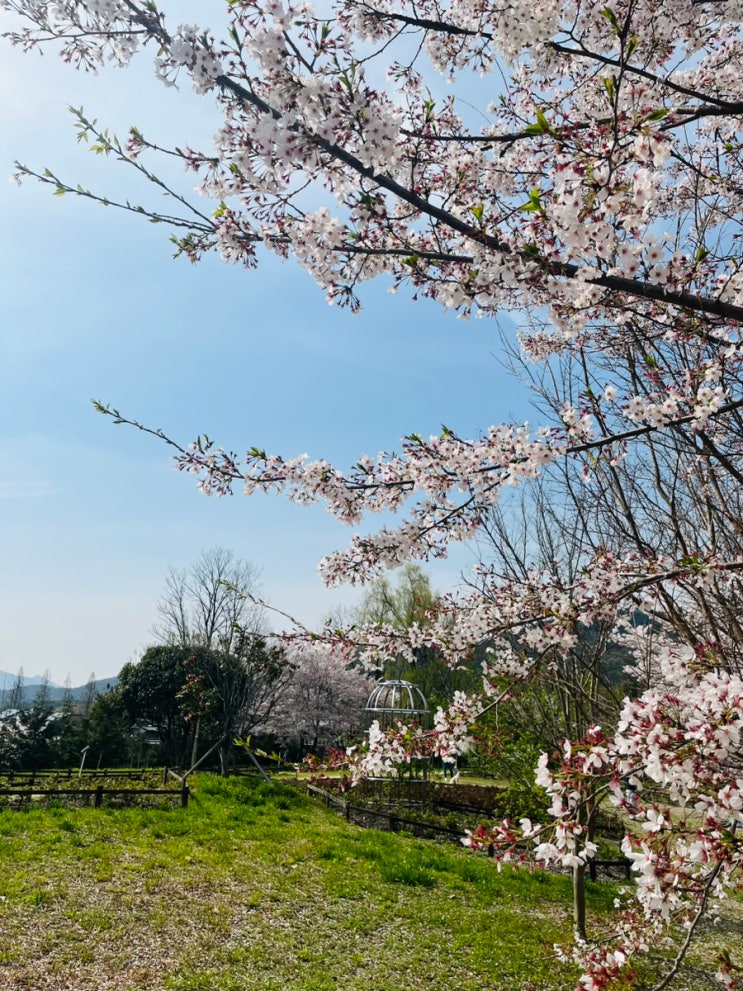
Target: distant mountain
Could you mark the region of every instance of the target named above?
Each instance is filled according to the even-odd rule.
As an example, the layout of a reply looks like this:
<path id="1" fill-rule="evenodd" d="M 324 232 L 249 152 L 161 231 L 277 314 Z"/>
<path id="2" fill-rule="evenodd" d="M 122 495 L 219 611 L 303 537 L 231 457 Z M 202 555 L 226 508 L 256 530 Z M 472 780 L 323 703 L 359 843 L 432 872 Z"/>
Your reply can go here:
<path id="1" fill-rule="evenodd" d="M 17 674 L 3 671 L 0 671 L 0 691 L 11 687 L 16 680 Z M 23 680 L 24 686 L 37 686 L 44 681 L 43 675 L 26 676 L 24 673 Z M 60 687 L 50 681 L 49 683 L 51 687 Z"/>
<path id="2" fill-rule="evenodd" d="M 119 677 L 115 676 L 110 678 L 99 679 L 91 683 L 87 683 L 70 689 L 73 702 L 81 701 L 92 688 L 94 695 L 103 695 L 116 686 Z M 21 705 L 26 705 L 32 702 L 38 691 L 39 686 L 44 679 L 37 676 L 26 678 L 24 675 Z M 16 676 L 0 672 L 0 709 L 4 708 L 10 699 Z M 65 695 L 65 687 L 49 682 L 48 698 L 53 703 L 61 702 Z"/>

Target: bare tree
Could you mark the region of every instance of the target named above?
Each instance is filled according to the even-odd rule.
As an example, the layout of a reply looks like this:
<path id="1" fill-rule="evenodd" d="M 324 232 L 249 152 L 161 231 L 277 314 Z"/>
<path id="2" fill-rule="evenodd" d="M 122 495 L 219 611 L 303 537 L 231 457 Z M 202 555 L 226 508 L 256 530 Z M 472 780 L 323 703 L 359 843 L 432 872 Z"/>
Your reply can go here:
<path id="1" fill-rule="evenodd" d="M 622 660 L 628 654 L 612 643 L 613 621 L 594 620 L 588 625 L 575 618 L 577 636 L 572 647 L 555 647 L 541 653 L 521 647 L 533 676 L 516 685 L 503 678 L 503 688 L 511 688 L 499 720 L 497 713 L 494 749 L 498 770 L 511 781 L 517 778 L 519 770 L 526 768 L 533 783 L 533 761 L 539 750 L 556 751 L 564 740 L 583 740 L 592 725 L 615 725 L 621 706 L 627 679 L 622 677 Z M 481 528 L 482 563 L 479 572 L 484 591 L 502 582 L 530 584 L 538 571 L 554 577 L 560 574 L 569 586 L 580 580 L 580 571 L 593 547 L 579 504 L 573 505 L 558 488 L 539 478 L 489 513 Z M 585 863 L 573 865 L 573 911 L 576 932 L 584 939 L 586 932 Z M 599 804 L 596 793 L 587 798 L 581 814 L 588 839 L 593 841 Z M 480 730 L 487 738 L 493 728 L 484 723 Z M 526 789 L 534 786 L 528 780 L 520 782 Z"/>
<path id="2" fill-rule="evenodd" d="M 690 423 L 666 424 L 663 429 L 648 432 L 641 446 L 615 440 L 609 457 L 597 459 L 589 448 L 551 467 L 547 473 L 552 500 L 558 499 L 566 520 L 569 516 L 580 548 L 578 568 L 592 555 L 609 547 L 614 555 L 635 555 L 637 559 L 674 560 L 689 571 L 651 589 L 639 585 L 633 602 L 672 629 L 680 642 L 707 647 L 720 657 L 728 671 L 743 672 L 743 593 L 736 567 L 719 574 L 712 572 L 705 583 L 695 579 L 711 557 L 734 563 L 743 557 L 743 470 L 743 417 L 737 408 L 717 417 L 699 417 Z M 606 395 L 635 396 L 652 408 L 661 388 L 692 379 L 702 394 L 707 385 L 705 368 L 720 365 L 720 386 L 727 394 L 738 394 L 743 386 L 743 374 L 735 364 L 720 361 L 713 345 L 701 339 L 695 352 L 689 344 L 672 345 L 661 327 L 655 339 L 639 341 L 639 336 L 622 345 L 607 346 L 590 366 L 578 354 L 566 354 L 563 361 L 539 367 L 526 361 L 512 346 L 509 351 L 511 368 L 532 388 L 538 410 L 554 419 L 568 404 L 593 417 L 603 437 L 617 431 L 616 410 Z M 692 369 L 701 352 L 701 372 Z M 635 333 L 630 322 L 627 334 Z"/>
<path id="3" fill-rule="evenodd" d="M 166 589 L 158 604 L 160 622 L 153 631 L 163 643 L 185 647 L 200 646 L 229 653 L 233 648 L 238 629 L 257 634 L 264 628 L 263 610 L 250 598 L 258 592 L 258 570 L 249 562 L 237 559 L 232 551 L 221 547 L 215 547 L 202 553 L 198 560 L 185 569 L 171 568 L 166 577 Z"/>
<path id="4" fill-rule="evenodd" d="M 23 667 L 20 667 L 17 672 L 4 704 L 6 709 L 13 710 L 20 709 L 23 703 L 24 685 L 24 672 Z"/>
<path id="5" fill-rule="evenodd" d="M 240 632 L 235 640 L 232 652 L 209 650 L 202 662 L 201 671 L 196 673 L 198 691 L 202 692 L 205 700 L 205 712 L 214 722 L 220 735 L 219 755 L 222 775 L 227 776 L 230 772 L 235 740 L 250 734 L 256 727 L 269 719 L 293 673 L 293 665 L 287 661 L 284 648 L 277 644 L 269 645 L 263 636 Z"/>
<path id="6" fill-rule="evenodd" d="M 614 622 L 595 620 L 583 625 L 576 616 L 577 642 L 570 648 L 553 649 L 543 655 L 532 652 L 524 659 L 531 662 L 535 677 L 513 687 L 507 707 L 509 721 L 545 749 L 553 750 L 566 739 L 582 739 L 591 725 L 614 723 L 619 712 L 628 679 L 622 668 L 631 657 L 612 640 Z M 579 510 L 559 496 L 559 490 L 539 478 L 518 491 L 484 519 L 479 539 L 481 565 L 478 571 L 484 586 L 491 582 L 529 583 L 534 581 L 535 570 L 554 576 L 561 575 L 569 586 L 579 581 L 581 570 L 593 548 Z"/>

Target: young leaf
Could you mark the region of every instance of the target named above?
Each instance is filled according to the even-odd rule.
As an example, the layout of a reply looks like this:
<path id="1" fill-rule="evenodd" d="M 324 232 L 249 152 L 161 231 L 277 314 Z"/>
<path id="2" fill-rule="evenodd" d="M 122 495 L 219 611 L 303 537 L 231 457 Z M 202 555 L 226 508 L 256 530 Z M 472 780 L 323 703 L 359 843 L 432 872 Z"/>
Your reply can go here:
<path id="1" fill-rule="evenodd" d="M 611 8 L 607 7 L 600 11 L 599 14 L 607 19 L 613 28 L 615 34 L 619 35 L 622 32 L 614 12 Z"/>

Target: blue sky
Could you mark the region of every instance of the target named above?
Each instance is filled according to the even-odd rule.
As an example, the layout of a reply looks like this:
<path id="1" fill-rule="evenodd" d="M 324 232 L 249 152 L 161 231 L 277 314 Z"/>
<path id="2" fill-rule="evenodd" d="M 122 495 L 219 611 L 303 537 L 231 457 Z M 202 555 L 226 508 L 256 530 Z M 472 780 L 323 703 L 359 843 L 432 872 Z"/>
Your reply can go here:
<path id="1" fill-rule="evenodd" d="M 174 471 L 165 446 L 94 413 L 89 400 L 97 397 L 184 442 L 203 432 L 236 451 L 255 445 L 288 456 L 303 452 L 348 466 L 362 454 L 395 449 L 404 433 L 435 433 L 443 422 L 465 436 L 507 419 L 529 417 L 523 391 L 496 362 L 499 330 L 494 321 L 461 321 L 437 307 L 374 283 L 363 288 L 361 316 L 327 306 L 323 293 L 297 265 L 267 258 L 257 273 L 227 266 L 214 256 L 197 266 L 173 259 L 166 229 L 70 196 L 59 198 L 29 180 L 22 188 L 1 182 L 0 412 L 0 670 L 50 673 L 56 682 L 111 676 L 148 646 L 166 569 L 186 565 L 211 546 L 226 546 L 261 569 L 263 592 L 272 604 L 313 625 L 337 604 L 357 602 L 359 591 L 323 588 L 314 570 L 321 555 L 346 544 L 351 534 L 318 508 L 304 509 L 271 497 L 212 499 L 199 495 L 192 480 Z M 10 175 L 15 157 L 33 167 L 48 166 L 63 178 L 137 200 L 142 189 L 113 162 L 90 154 L 77 144 L 67 104 L 80 106 L 122 136 L 133 122 L 149 137 L 203 145 L 219 120 L 208 100 L 161 87 L 145 59 L 138 68 L 88 78 L 65 67 L 55 55 L 24 56 L 0 40 L 0 171 Z M 429 571 L 436 589 L 448 590 L 473 557 L 466 549 Z"/>

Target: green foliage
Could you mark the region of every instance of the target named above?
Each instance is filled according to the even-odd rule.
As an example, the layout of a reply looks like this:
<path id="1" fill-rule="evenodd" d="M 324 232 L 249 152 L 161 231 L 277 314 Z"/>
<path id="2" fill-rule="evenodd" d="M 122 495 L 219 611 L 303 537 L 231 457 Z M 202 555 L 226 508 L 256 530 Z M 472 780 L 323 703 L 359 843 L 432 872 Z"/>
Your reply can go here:
<path id="1" fill-rule="evenodd" d="M 418 565 L 410 564 L 401 570 L 396 586 L 387 577 L 382 577 L 373 582 L 364 597 L 356 618 L 359 624 L 387 624 L 400 629 L 409 627 L 414 623 L 424 625 L 430 612 L 434 610 L 438 596 L 431 587 L 429 578 Z"/>
<path id="2" fill-rule="evenodd" d="M 391 883 L 409 886 L 418 886 L 432 888 L 436 883 L 435 873 L 427 866 L 425 857 L 420 855 L 416 854 L 411 854 L 393 859 L 386 860 L 380 864 L 380 873 L 383 879 Z"/>
<path id="3" fill-rule="evenodd" d="M 139 662 L 126 664 L 120 672 L 118 685 L 120 697 L 131 719 L 166 720 L 171 713 L 179 713 L 179 706 L 176 697 L 186 681 L 185 667 L 192 653 L 188 649 L 171 645 L 159 645 L 148 648 Z"/>
<path id="4" fill-rule="evenodd" d="M 44 681 L 40 685 L 35 697 L 29 705 L 22 705 L 15 714 L 7 718 L 0 726 L 0 763 L 10 769 L 29 770 L 53 766 L 57 757 L 57 746 L 70 720 L 61 720 L 48 696 L 48 682 Z"/>
<path id="5" fill-rule="evenodd" d="M 408 628 L 414 624 L 425 627 L 436 612 L 439 595 L 431 587 L 429 578 L 418 565 L 409 564 L 399 572 L 397 584 L 393 584 L 387 577 L 381 577 L 372 583 L 362 602 L 355 619 L 358 624 L 388 625 L 400 629 Z M 415 662 L 411 663 L 401 657 L 387 664 L 383 672 L 385 678 L 403 678 L 418 685 L 432 709 L 449 703 L 455 691 L 467 691 L 479 686 L 478 675 L 472 670 L 453 670 L 441 660 L 436 651 L 422 646 L 417 652 Z M 443 425 L 442 429 L 445 433 L 449 430 Z"/>
<path id="6" fill-rule="evenodd" d="M 66 693 L 60 706 L 56 707 L 48 700 L 38 698 L 0 725 L 0 770 L 25 771 L 43 769 L 75 769 L 80 766 L 82 748 L 87 748 L 85 767 L 125 767 L 134 760 L 131 722 L 118 690 L 113 690 L 95 697 L 94 690 L 81 702 L 73 702 L 71 693 Z"/>
<path id="7" fill-rule="evenodd" d="M 186 763 L 192 741 L 193 726 L 185 717 L 179 695 L 186 685 L 189 672 L 196 666 L 203 664 L 212 653 L 206 648 L 160 645 L 149 648 L 138 663 L 125 665 L 119 675 L 118 694 L 131 724 L 139 722 L 154 724 L 159 734 L 162 759 L 171 766 L 180 766 Z"/>
<path id="8" fill-rule="evenodd" d="M 118 691 L 112 691 L 97 698 L 93 703 L 81 729 L 81 747 L 87 745 L 89 749 L 87 760 L 88 766 L 98 766 L 106 768 L 126 766 L 131 763 L 134 756 L 132 751 L 131 724 Z M 78 751 L 77 760 L 81 757 Z"/>
<path id="9" fill-rule="evenodd" d="M 545 823 L 551 820 L 548 814 L 548 804 L 545 792 L 532 783 L 530 787 L 526 788 L 512 781 L 504 789 L 500 795 L 497 810 L 499 817 L 508 818 L 516 822 L 525 817 L 535 822 Z"/>
<path id="10" fill-rule="evenodd" d="M 157 757 L 172 767 L 189 766 L 197 723 L 203 750 L 221 741 L 219 752 L 223 773 L 228 773 L 231 765 L 235 739 L 251 731 L 256 722 L 264 716 L 283 680 L 291 671 L 282 648 L 268 645 L 265 637 L 238 632 L 229 651 L 198 645 L 162 645 L 149 647 L 138 664 L 126 664 L 119 676 L 118 695 L 131 723 L 150 723 L 156 727 L 161 742 Z"/>

